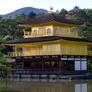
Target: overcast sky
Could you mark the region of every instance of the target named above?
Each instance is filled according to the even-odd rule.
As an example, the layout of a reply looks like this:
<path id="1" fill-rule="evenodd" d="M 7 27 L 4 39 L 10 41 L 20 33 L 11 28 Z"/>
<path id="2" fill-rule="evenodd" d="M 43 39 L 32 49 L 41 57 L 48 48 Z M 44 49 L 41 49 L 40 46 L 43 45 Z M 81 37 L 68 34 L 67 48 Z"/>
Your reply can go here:
<path id="1" fill-rule="evenodd" d="M 0 0 L 0 14 L 6 14 L 20 8 L 25 7 L 30 7 L 41 8 L 49 10 L 49 6 L 50 8 L 51 6 L 55 9 L 53 10 L 59 10 L 63 8 L 64 8 L 68 10 L 72 9 L 74 6 L 79 6 L 81 8 L 92 8 L 92 0 Z"/>

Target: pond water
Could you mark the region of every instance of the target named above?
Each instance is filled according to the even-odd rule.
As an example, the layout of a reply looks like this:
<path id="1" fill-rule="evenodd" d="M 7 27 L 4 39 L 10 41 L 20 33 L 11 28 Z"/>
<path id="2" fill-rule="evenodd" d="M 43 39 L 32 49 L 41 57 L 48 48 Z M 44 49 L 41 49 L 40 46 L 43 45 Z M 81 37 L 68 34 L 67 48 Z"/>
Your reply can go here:
<path id="1" fill-rule="evenodd" d="M 2 80 L 4 81 L 0 81 L 0 92 L 92 92 L 92 81 L 91 80 L 89 81 L 65 81 L 51 82 L 50 81 L 48 82 L 41 81 L 37 82 L 29 81 L 24 82 L 22 81 L 16 81 L 12 80 L 14 81 L 10 81 Z"/>

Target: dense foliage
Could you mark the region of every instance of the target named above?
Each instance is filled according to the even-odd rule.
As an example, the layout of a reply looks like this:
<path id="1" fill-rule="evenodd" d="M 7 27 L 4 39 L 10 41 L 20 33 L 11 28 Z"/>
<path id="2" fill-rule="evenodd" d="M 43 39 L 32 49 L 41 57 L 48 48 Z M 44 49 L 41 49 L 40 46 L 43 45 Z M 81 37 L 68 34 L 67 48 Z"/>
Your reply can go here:
<path id="1" fill-rule="evenodd" d="M 1 51 L 4 47 L 3 45 L 0 45 L 0 70 L 0 74 L 4 74 L 4 75 L 8 73 L 9 73 L 10 69 L 10 67 L 5 65 L 3 64 L 8 61 L 8 58 L 5 57 L 7 56 L 3 53 Z"/>

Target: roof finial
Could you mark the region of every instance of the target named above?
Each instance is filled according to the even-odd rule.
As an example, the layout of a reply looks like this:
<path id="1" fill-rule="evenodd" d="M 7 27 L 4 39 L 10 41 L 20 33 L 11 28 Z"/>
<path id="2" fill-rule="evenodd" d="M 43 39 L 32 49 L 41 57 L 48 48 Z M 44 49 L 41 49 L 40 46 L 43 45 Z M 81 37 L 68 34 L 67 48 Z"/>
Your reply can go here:
<path id="1" fill-rule="evenodd" d="M 50 11 L 47 13 L 53 13 L 53 9 L 54 11 L 53 7 L 50 7 Z"/>

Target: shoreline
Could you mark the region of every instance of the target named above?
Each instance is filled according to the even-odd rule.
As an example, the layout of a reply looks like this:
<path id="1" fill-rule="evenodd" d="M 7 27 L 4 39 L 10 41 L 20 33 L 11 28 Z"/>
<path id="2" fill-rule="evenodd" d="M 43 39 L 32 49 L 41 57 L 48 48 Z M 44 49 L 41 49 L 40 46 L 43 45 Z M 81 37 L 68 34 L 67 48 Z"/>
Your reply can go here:
<path id="1" fill-rule="evenodd" d="M 33 80 L 37 81 L 38 80 L 39 81 L 44 80 L 48 81 L 49 80 L 92 80 L 92 74 L 88 74 L 74 75 L 25 75 L 21 74 L 23 75 L 18 74 L 16 75 L 9 75 L 5 77 L 0 77 L 0 80 L 6 79 L 13 80 Z"/>

